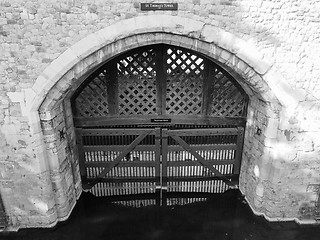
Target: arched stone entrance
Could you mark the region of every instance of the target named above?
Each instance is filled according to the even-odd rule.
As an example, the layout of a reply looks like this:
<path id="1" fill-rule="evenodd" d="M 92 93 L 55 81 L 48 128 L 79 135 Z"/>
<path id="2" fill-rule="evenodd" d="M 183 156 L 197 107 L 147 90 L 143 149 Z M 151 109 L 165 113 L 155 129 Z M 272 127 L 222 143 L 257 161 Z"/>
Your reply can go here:
<path id="1" fill-rule="evenodd" d="M 238 185 L 243 142 L 243 134 L 246 122 L 248 97 L 236 81 L 222 68 L 202 55 L 185 48 L 164 44 L 154 44 L 133 49 L 110 60 L 89 76 L 72 97 L 71 101 L 77 136 L 80 169 L 83 187 L 90 189 L 97 195 L 112 195 L 111 192 L 118 189 L 125 194 L 140 192 L 139 185 L 147 192 L 152 192 L 156 189 L 173 192 L 199 192 L 203 191 L 220 193 Z M 120 188 L 114 182 L 125 185 Z"/>
<path id="2" fill-rule="evenodd" d="M 43 161 L 43 170 L 49 170 L 55 199 L 56 213 L 55 221 L 67 218 L 81 192 L 81 185 L 78 161 L 78 155 L 70 102 L 70 98 L 86 78 L 105 62 L 126 51 L 137 47 L 160 43 L 183 47 L 198 52 L 215 61 L 227 71 L 243 88 L 250 99 L 249 103 L 240 177 L 240 190 L 246 197 L 253 210 L 259 213 L 266 214 L 262 202 L 265 189 L 264 180 L 272 178 L 274 173 L 274 166 L 270 152 L 271 145 L 277 138 L 280 115 L 296 103 L 291 90 L 272 67 L 259 53 L 255 48 L 233 35 L 215 27 L 198 21 L 179 17 L 158 15 L 133 18 L 119 22 L 85 38 L 70 48 L 48 66 L 39 77 L 28 93 L 29 118 L 33 125 L 33 132 L 37 137 L 39 146 L 36 150 L 36 155 L 39 161 Z"/>

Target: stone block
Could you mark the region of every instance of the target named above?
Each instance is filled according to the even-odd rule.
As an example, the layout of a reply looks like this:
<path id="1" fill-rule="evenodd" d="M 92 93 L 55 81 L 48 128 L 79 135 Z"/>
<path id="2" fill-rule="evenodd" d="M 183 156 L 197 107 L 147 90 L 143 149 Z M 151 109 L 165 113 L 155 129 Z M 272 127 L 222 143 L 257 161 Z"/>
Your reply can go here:
<path id="1" fill-rule="evenodd" d="M 219 46 L 219 44 L 221 41 L 222 36 L 221 38 L 222 33 L 220 29 L 211 25 L 204 25 L 204 26 L 201 32 L 200 38 L 205 41 L 209 43 L 211 43 Z"/>
<path id="2" fill-rule="evenodd" d="M 236 40 L 238 41 L 234 41 L 234 45 L 233 48 L 236 49 L 235 52 L 236 55 L 254 69 L 257 73 L 261 74 L 265 74 L 271 67 L 272 66 L 271 62 L 267 61 L 263 56 L 257 49 L 256 47 L 242 40 L 238 39 Z"/>
<path id="3" fill-rule="evenodd" d="M 53 227 L 57 222 L 57 214 L 55 210 L 54 212 L 50 214 L 46 214 L 45 216 L 40 216 L 40 222 L 41 226 L 48 227 Z M 37 224 L 36 228 L 38 226 Z"/>
<path id="4" fill-rule="evenodd" d="M 277 138 L 278 131 L 279 119 L 267 118 L 268 119 L 267 121 L 267 125 L 265 129 L 264 130 L 263 135 L 267 138 L 274 139 L 272 138 Z"/>
<path id="5" fill-rule="evenodd" d="M 146 26 L 147 22 L 138 22 L 140 21 L 135 18 L 131 18 L 133 19 L 128 19 L 114 23 L 114 24 L 96 32 L 95 34 L 99 39 L 103 39 L 104 46 L 105 45 L 111 43 L 115 41 L 131 35 L 140 34 L 138 33 L 143 33 L 145 28 L 147 28 Z"/>
<path id="6" fill-rule="evenodd" d="M 80 59 L 80 60 L 85 58 L 87 57 L 101 48 L 105 45 L 105 39 L 100 35 L 102 34 L 90 34 L 90 35 L 84 38 L 75 44 L 70 47 L 70 49 L 73 53 L 69 52 L 71 51 L 66 52 L 66 57 L 69 57 L 72 61 L 70 62 L 77 61 L 76 57 Z M 63 58 L 60 59 L 63 61 Z"/>
<path id="7" fill-rule="evenodd" d="M 224 50 L 223 49 L 218 57 L 219 62 L 223 63 L 227 63 L 228 61 L 230 64 L 230 60 L 231 60 L 233 55 L 229 52 Z"/>
<path id="8" fill-rule="evenodd" d="M 139 46 L 144 46 L 150 44 L 157 43 L 158 40 L 159 44 L 163 38 L 163 35 L 161 34 L 153 33 L 150 33 L 146 34 L 140 34 L 136 36 L 136 40 Z"/>
<path id="9" fill-rule="evenodd" d="M 304 98 L 304 96 L 302 96 L 292 89 L 289 85 L 279 73 L 272 69 L 272 70 L 268 71 L 263 77 L 263 78 L 271 89 L 279 101 L 283 106 L 288 107 L 291 105 L 296 106 L 300 100 L 300 98 Z"/>
<path id="10" fill-rule="evenodd" d="M 24 96 L 23 92 L 7 92 L 8 97 L 9 97 L 12 102 L 20 102 L 18 103 L 24 102 Z"/>
<path id="11" fill-rule="evenodd" d="M 50 64 L 50 65 L 58 71 L 62 73 L 66 73 L 68 71 L 75 65 L 79 62 L 80 59 L 78 54 L 74 52 L 74 49 L 69 48 L 64 52 Z M 94 44 L 95 44 L 95 42 L 91 43 Z"/>
<path id="12" fill-rule="evenodd" d="M 39 164 L 39 171 L 42 172 L 48 171 L 49 167 L 48 158 L 48 154 L 47 150 L 43 147 L 43 144 L 39 145 L 41 146 L 37 146 L 32 149 L 34 149 L 35 157 L 36 157 Z"/>
<path id="13" fill-rule="evenodd" d="M 48 163 L 49 167 L 50 165 L 50 170 L 54 171 L 55 170 L 59 170 L 60 168 L 60 163 L 58 155 L 54 150 L 50 149 L 48 149 L 47 151 Z"/>

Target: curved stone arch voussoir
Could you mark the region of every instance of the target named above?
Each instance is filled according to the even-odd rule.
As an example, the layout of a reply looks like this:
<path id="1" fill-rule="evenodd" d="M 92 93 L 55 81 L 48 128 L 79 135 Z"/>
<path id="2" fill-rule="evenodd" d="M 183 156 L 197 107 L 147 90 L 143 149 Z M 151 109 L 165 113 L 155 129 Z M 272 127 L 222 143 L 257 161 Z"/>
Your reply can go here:
<path id="1" fill-rule="evenodd" d="M 256 48 L 232 34 L 216 27 L 196 20 L 176 16 L 164 15 L 157 15 L 155 16 L 142 16 L 120 21 L 99 31 L 88 36 L 75 44 L 68 49 L 49 65 L 37 79 L 29 94 L 30 106 L 31 112 L 37 111 L 46 98 L 52 100 L 53 102 L 58 101 L 65 92 L 66 85 L 70 87 L 72 83 L 69 77 L 69 82 L 64 77 L 73 67 L 77 72 L 77 65 L 81 70 L 73 77 L 78 77 L 87 70 L 92 69 L 100 63 L 115 55 L 131 48 L 149 44 L 160 43 L 160 42 L 192 48 L 216 59 L 232 68 L 238 68 L 247 69 L 243 65 L 249 66 L 256 74 L 256 78 L 261 77 L 266 84 L 270 87 L 282 105 L 286 106 L 294 104 L 296 100 L 294 96 L 293 91 L 290 87 L 277 72 L 273 70 L 270 62 L 266 61 Z M 96 53 L 96 60 L 91 56 Z M 57 84 L 62 80 L 62 84 Z"/>

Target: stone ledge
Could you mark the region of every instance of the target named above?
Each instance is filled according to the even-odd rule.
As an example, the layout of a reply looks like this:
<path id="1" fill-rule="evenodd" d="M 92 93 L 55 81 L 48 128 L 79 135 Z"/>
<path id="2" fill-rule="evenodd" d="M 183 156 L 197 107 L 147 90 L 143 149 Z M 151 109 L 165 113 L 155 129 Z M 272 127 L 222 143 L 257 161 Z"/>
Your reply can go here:
<path id="1" fill-rule="evenodd" d="M 299 224 L 303 225 L 307 225 L 314 224 L 312 225 L 318 224 L 316 225 L 320 224 L 320 220 L 314 219 L 306 219 L 290 218 L 271 217 L 267 216 L 267 214 L 255 209 L 252 205 L 251 203 L 245 195 L 245 199 L 249 206 L 251 210 L 255 215 L 264 217 L 267 221 L 272 222 L 286 222 L 293 221 Z"/>

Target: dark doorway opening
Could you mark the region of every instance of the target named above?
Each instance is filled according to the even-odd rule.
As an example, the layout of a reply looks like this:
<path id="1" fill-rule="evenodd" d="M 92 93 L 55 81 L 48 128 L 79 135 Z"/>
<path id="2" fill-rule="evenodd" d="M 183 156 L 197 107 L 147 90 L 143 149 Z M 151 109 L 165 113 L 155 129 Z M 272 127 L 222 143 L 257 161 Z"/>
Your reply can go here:
<path id="1" fill-rule="evenodd" d="M 241 160 L 248 97 L 237 82 L 223 68 L 204 56 L 187 49 L 163 44 L 159 44 L 134 49 L 118 56 L 106 63 L 88 77 L 73 96 L 72 102 L 79 154 L 81 175 L 84 189 L 89 189 L 97 196 L 103 196 L 142 193 L 152 193 L 157 190 L 179 192 L 223 192 L 230 188 L 237 187 Z"/>

